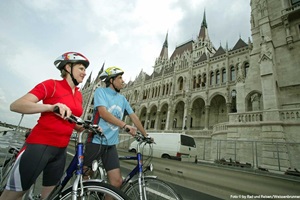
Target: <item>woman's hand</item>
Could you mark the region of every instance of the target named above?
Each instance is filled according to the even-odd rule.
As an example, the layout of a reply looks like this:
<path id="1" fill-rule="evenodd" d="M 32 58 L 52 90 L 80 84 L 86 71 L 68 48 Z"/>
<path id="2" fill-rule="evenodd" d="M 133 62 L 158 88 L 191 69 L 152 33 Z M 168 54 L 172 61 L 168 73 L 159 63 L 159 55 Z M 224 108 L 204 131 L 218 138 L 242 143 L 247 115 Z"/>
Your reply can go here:
<path id="1" fill-rule="evenodd" d="M 57 106 L 59 109 L 59 114 L 56 114 L 59 116 L 64 119 L 66 119 L 66 118 L 71 116 L 72 112 L 70 108 L 64 104 L 61 103 L 57 103 L 53 105 L 53 109 L 52 110 Z"/>

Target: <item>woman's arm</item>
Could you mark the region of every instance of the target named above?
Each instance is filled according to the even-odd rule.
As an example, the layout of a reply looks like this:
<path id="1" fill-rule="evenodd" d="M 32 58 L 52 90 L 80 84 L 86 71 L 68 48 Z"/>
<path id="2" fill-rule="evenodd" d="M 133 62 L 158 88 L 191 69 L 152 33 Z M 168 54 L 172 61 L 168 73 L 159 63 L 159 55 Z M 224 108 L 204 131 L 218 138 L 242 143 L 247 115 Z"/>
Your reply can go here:
<path id="1" fill-rule="evenodd" d="M 60 115 L 63 119 L 64 118 L 71 115 L 72 113 L 69 107 L 68 107 L 64 104 L 60 103 L 52 104 L 54 105 L 49 104 L 45 104 L 39 103 L 38 104 L 39 100 L 34 94 L 28 93 L 23 96 L 15 101 L 10 105 L 10 110 L 16 112 L 24 114 L 33 114 L 45 112 L 53 112 L 55 106 L 58 106 L 60 112 L 59 117 Z"/>
<path id="2" fill-rule="evenodd" d="M 39 102 L 38 98 L 34 95 L 30 93 L 28 93 L 26 94 L 12 103 L 11 102 L 10 109 L 10 110 L 16 112 L 24 114 L 33 114 L 37 113 L 53 111 L 54 105 L 44 104 L 37 103 Z"/>

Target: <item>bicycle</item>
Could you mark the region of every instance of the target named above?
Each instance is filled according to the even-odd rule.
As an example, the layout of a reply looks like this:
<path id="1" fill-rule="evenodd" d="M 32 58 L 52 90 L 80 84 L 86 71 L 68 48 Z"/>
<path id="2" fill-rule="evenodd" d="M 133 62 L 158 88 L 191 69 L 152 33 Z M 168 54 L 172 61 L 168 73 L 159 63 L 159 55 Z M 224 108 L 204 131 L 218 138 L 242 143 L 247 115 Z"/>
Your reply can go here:
<path id="1" fill-rule="evenodd" d="M 94 125 L 89 121 L 85 121 L 78 117 L 72 115 L 66 119 L 71 123 L 75 123 L 84 127 L 83 131 L 77 134 L 77 138 L 76 151 L 70 163 L 61 179 L 57 184 L 53 190 L 45 200 L 65 200 L 70 199 L 75 200 L 78 198 L 82 200 L 96 199 L 103 200 L 107 194 L 116 200 L 129 200 L 126 194 L 120 190 L 101 180 L 90 179 L 88 180 L 83 180 L 83 157 L 84 145 L 82 139 L 84 133 L 93 132 L 94 134 L 103 135 L 98 129 L 98 125 Z M 32 188 L 25 194 L 25 199 L 33 199 Z M 76 174 L 75 180 L 72 185 L 64 189 L 67 184 L 74 174 Z M 53 111 L 54 112 L 59 114 L 59 108 L 55 107 Z"/>
<path id="2" fill-rule="evenodd" d="M 4 190 L 6 186 L 6 183 L 14 164 L 16 160 L 18 154 L 20 150 L 20 147 L 10 147 L 10 148 L 7 153 L 8 154 L 5 158 L 5 159 L 2 166 L 1 164 L 1 171 L 0 190 L 0 196 Z M 24 200 L 36 200 L 40 199 L 41 195 L 39 194 L 34 194 L 35 184 L 33 184 L 29 190 L 29 191 L 24 194 L 23 199 Z"/>
<path id="3" fill-rule="evenodd" d="M 6 185 L 6 182 L 15 161 L 18 153 L 19 153 L 20 147 L 14 146 L 10 146 L 7 152 L 2 165 L 1 164 L 0 179 L 0 194 L 2 193 Z"/>
<path id="4" fill-rule="evenodd" d="M 178 200 L 182 200 L 181 195 L 177 193 L 170 185 L 154 176 L 150 176 L 146 175 L 146 171 L 152 171 L 154 166 L 150 163 L 152 158 L 152 147 L 153 143 L 152 138 L 144 137 L 139 131 L 135 137 L 138 142 L 137 149 L 135 156 L 119 156 L 119 160 L 136 160 L 137 163 L 133 170 L 124 178 L 122 184 L 121 189 L 126 195 L 132 199 L 138 200 L 167 199 Z M 97 177 L 105 181 L 107 180 L 107 175 L 104 168 L 103 168 L 101 159 L 98 161 L 94 161 L 92 167 L 94 174 L 93 178 Z M 142 145 L 146 145 L 150 145 L 150 150 L 148 159 L 143 163 L 143 151 L 141 151 Z M 132 180 L 137 175 L 137 179 L 132 181 Z"/>

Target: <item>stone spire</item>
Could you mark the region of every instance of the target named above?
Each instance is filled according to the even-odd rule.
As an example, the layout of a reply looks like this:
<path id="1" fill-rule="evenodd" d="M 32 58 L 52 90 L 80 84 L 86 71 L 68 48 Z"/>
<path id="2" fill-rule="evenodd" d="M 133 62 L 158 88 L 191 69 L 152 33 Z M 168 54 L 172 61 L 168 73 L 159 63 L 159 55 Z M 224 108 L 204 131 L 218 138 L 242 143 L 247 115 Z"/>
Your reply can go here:
<path id="1" fill-rule="evenodd" d="M 162 50 L 161 50 L 159 58 L 163 58 L 168 59 L 168 32 L 167 32 L 165 40 L 163 44 Z"/>
<path id="2" fill-rule="evenodd" d="M 201 25 L 201 26 L 198 37 L 200 41 L 209 40 L 208 32 L 208 28 L 206 20 L 206 14 L 204 9 L 204 11 L 203 19 Z"/>

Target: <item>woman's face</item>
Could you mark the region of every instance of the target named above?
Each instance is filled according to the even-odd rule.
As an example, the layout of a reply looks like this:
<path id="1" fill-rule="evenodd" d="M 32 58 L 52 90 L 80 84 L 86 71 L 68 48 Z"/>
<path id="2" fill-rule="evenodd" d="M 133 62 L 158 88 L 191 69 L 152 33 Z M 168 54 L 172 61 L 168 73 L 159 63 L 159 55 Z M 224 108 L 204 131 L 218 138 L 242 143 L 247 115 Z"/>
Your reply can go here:
<path id="1" fill-rule="evenodd" d="M 73 70 L 72 72 L 74 77 L 77 81 L 78 83 L 82 83 L 84 78 L 86 75 L 86 69 L 84 65 L 82 64 L 77 63 L 79 64 L 74 64 L 73 66 Z M 70 69 L 71 71 L 71 68 Z"/>

